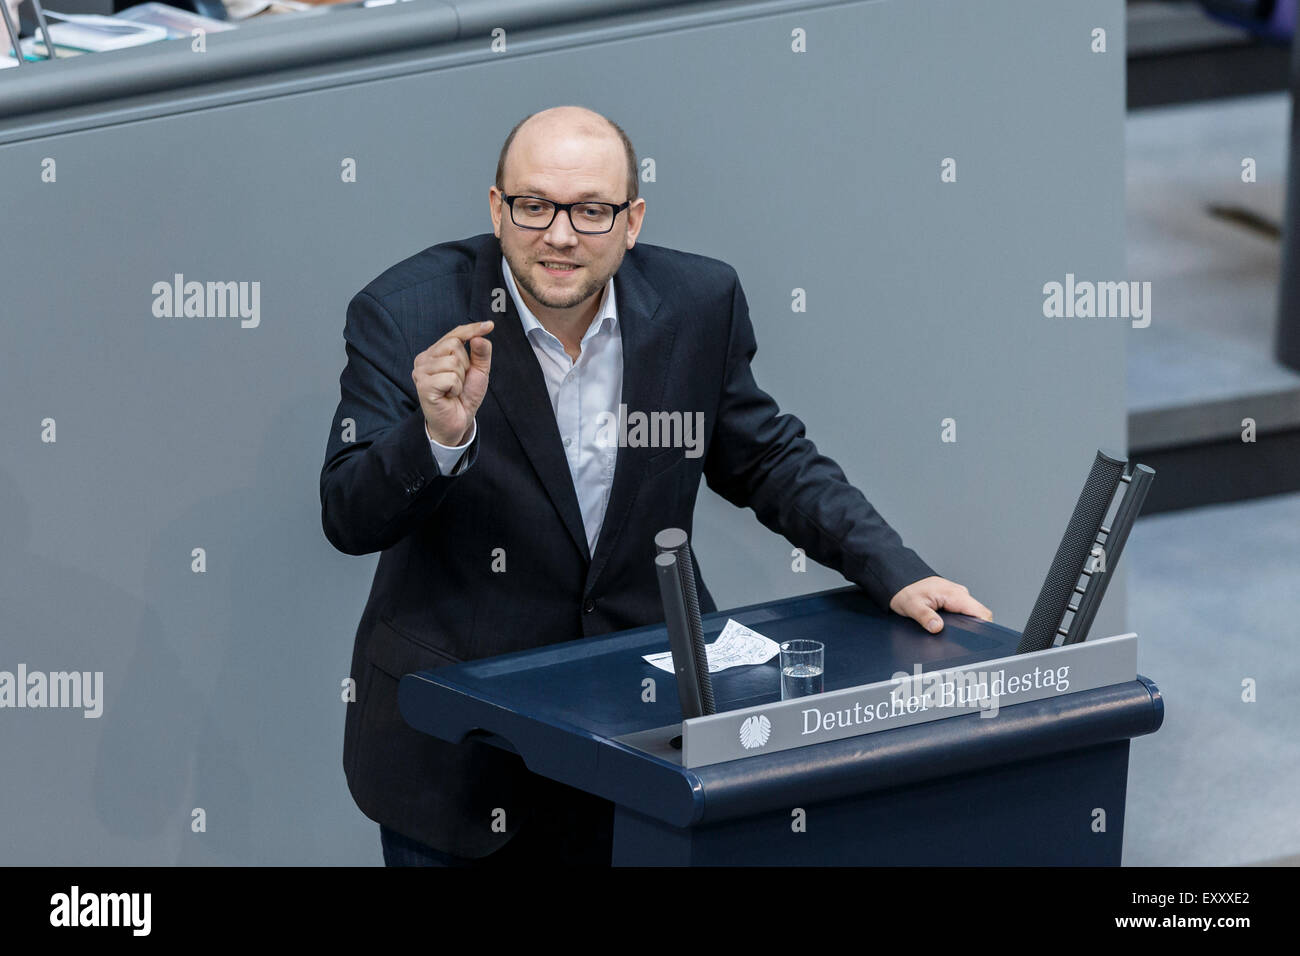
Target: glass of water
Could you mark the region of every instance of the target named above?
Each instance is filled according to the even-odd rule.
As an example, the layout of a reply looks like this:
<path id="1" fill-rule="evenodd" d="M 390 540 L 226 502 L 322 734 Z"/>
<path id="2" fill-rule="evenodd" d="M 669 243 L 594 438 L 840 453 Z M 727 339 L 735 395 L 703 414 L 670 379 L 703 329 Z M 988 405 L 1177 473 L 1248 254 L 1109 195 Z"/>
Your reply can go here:
<path id="1" fill-rule="evenodd" d="M 823 693 L 824 643 L 813 640 L 792 640 L 780 644 L 781 686 L 781 700 Z"/>

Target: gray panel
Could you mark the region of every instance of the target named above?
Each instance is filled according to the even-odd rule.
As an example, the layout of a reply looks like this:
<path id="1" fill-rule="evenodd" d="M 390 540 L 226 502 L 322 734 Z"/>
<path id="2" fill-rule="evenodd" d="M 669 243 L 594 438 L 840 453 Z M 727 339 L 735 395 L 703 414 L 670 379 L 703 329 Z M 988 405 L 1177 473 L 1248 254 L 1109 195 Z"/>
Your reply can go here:
<path id="1" fill-rule="evenodd" d="M 967 586 L 1009 626 L 1022 627 L 1097 447 L 1123 446 L 1123 324 L 1042 317 L 1042 283 L 1065 277 L 1123 278 L 1123 8 L 1116 0 L 1087 9 L 1017 0 L 966 4 L 914 0 L 821 6 L 746 19 L 739 3 L 706 25 L 633 30 L 585 47 L 577 29 L 552 28 L 493 58 L 479 40 L 450 49 L 456 61 L 389 56 L 370 74 L 355 63 L 300 74 L 291 93 L 272 76 L 225 105 L 130 121 L 109 102 L 98 121 L 84 106 L 76 129 L 0 145 L 5 204 L 0 515 L 4 527 L 1 668 L 104 670 L 106 700 L 98 721 L 72 711 L 0 711 L 0 765 L 14 769 L 0 809 L 7 863 L 378 863 L 377 828 L 352 805 L 341 771 L 342 705 L 339 695 L 374 561 L 334 553 L 320 530 L 317 480 L 344 359 L 341 331 L 348 297 L 387 266 L 427 245 L 489 229 L 486 196 L 504 133 L 530 110 L 576 101 L 609 114 L 657 166 L 642 239 L 728 260 L 743 280 L 759 342 L 755 374 L 933 566 Z M 695 524 L 700 569 L 723 608 L 842 585 L 826 568 L 792 574 L 789 545 L 706 491 Z M 154 319 L 151 286 L 179 272 L 195 280 L 261 281 L 261 322 Z M 1093 633 L 1122 632 L 1123 589 L 1116 581 Z M 1088 53 L 1088 32 L 1107 26 L 1112 54 Z M 939 160 L 958 158 L 958 183 L 939 183 Z M 790 53 L 792 28 L 808 30 L 809 53 Z M 342 158 L 358 160 L 359 182 L 339 182 Z M 958 443 L 940 442 L 941 419 L 957 418 Z M 809 312 L 791 313 L 792 288 L 807 289 Z M 44 417 L 58 420 L 57 444 L 39 440 Z M 40 182 L 42 158 L 57 160 L 57 183 Z M 192 808 L 207 810 L 207 833 L 190 832 Z M 207 573 L 190 571 L 194 547 L 207 549 Z"/>
<path id="2" fill-rule="evenodd" d="M 889 679 L 793 699 L 784 699 L 718 714 L 694 717 L 681 723 L 683 766 L 693 768 L 872 733 L 973 713 L 995 721 L 1004 707 L 1135 681 L 1136 677 L 1137 636 L 1130 633 L 1071 645 L 913 674 L 903 679 Z"/>

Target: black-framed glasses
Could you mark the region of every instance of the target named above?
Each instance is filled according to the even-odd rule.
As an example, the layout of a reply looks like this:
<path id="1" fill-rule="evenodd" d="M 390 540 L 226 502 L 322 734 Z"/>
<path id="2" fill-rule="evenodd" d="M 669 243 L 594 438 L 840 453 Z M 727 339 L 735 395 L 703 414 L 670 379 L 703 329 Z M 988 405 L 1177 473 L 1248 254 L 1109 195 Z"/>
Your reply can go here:
<path id="1" fill-rule="evenodd" d="M 566 210 L 575 233 L 591 235 L 609 233 L 618 214 L 630 206 L 630 200 L 619 204 L 594 201 L 583 201 L 571 203 L 561 203 L 533 196 L 503 194 L 503 199 L 510 208 L 512 222 L 521 229 L 544 230 L 549 228 L 559 210 Z"/>

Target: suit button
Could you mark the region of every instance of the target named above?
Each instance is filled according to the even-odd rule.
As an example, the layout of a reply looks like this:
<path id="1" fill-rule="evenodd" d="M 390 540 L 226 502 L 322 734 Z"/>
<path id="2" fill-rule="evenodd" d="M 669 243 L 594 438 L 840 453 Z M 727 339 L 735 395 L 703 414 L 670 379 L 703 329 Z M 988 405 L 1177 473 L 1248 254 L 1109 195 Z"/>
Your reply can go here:
<path id="1" fill-rule="evenodd" d="M 595 605 L 593 600 L 589 598 L 586 601 L 583 606 L 583 613 L 591 613 L 594 609 Z"/>

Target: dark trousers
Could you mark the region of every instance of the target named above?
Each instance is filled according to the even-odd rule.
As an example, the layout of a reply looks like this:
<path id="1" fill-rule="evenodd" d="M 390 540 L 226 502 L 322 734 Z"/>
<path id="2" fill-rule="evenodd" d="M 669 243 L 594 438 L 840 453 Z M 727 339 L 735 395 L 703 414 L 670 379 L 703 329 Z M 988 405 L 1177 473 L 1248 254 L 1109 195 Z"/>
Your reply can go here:
<path id="1" fill-rule="evenodd" d="M 540 784 L 532 816 L 520 826 L 518 831 L 500 850 L 481 858 L 458 857 L 418 842 L 381 824 L 381 842 L 386 866 L 512 867 L 555 866 L 610 866 L 612 857 L 614 807 L 611 802 L 548 780 Z"/>

